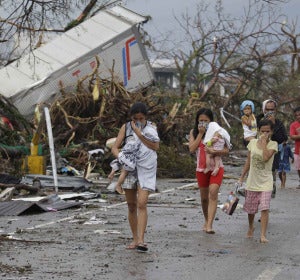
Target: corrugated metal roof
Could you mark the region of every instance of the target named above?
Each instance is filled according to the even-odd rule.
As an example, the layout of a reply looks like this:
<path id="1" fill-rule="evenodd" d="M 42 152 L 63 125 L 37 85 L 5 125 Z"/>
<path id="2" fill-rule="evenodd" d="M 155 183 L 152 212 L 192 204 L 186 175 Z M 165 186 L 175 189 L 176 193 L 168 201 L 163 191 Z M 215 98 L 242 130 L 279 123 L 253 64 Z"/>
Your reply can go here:
<path id="1" fill-rule="evenodd" d="M 57 211 L 73 207 L 79 206 L 83 203 L 75 201 L 67 201 L 61 200 L 57 195 L 51 195 L 37 202 L 18 200 L 13 200 L 4 202 L 0 202 L 0 216 L 16 216 L 24 214 L 28 214 L 44 212 L 57 210 Z"/>
<path id="2" fill-rule="evenodd" d="M 0 202 L 0 216 L 15 216 L 19 215 L 28 209 L 35 206 L 39 208 L 39 211 L 44 211 L 33 202 L 27 201 L 9 201 L 5 202 Z"/>
<path id="3" fill-rule="evenodd" d="M 14 97 L 19 92 L 32 87 L 41 83 L 52 73 L 57 71 L 66 65 L 71 68 L 77 65 L 72 65 L 76 60 L 100 46 L 104 49 L 105 44 L 130 29 L 135 25 L 146 20 L 146 18 L 121 6 L 115 6 L 106 10 L 102 10 L 89 19 L 48 43 L 29 54 L 10 64 L 4 68 L 0 69 L 0 80 L 1 84 L 0 93 L 8 98 Z"/>
<path id="4" fill-rule="evenodd" d="M 109 41 L 118 35 L 129 29 L 134 25 L 145 20 L 145 17 L 140 16 L 120 6 L 116 6 L 108 10 L 101 11 L 93 17 L 62 35 L 57 37 L 49 43 L 33 51 L 33 54 L 29 54 L 0 70 L 1 88 L 1 93 L 8 97 L 14 94 L 15 90 L 30 85 L 43 79 L 53 72 L 70 63 L 80 57 L 84 54 Z M 2 79 L 5 77 L 10 77 L 14 80 L 13 84 L 10 79 Z"/>

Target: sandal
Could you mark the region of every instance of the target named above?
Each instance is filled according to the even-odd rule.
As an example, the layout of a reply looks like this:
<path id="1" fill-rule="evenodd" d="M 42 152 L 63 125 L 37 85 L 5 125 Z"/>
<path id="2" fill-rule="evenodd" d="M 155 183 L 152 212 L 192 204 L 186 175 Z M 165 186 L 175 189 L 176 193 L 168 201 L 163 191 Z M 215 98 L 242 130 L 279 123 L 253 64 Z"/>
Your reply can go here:
<path id="1" fill-rule="evenodd" d="M 148 249 L 147 244 L 143 243 L 139 243 L 136 247 L 136 250 L 139 252 L 143 252 L 143 253 L 148 251 Z"/>

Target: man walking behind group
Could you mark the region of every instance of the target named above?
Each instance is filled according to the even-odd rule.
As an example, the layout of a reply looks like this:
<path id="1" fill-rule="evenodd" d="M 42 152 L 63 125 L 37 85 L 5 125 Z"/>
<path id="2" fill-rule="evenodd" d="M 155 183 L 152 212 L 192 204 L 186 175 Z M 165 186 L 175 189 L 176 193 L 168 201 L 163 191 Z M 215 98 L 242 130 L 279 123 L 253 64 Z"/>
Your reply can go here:
<path id="1" fill-rule="evenodd" d="M 294 158 L 294 162 L 295 168 L 298 172 L 299 180 L 298 187 L 296 188 L 300 189 L 300 107 L 298 107 L 294 109 L 294 111 L 295 121 L 290 124 L 290 138 L 295 141 Z"/>
<path id="2" fill-rule="evenodd" d="M 268 99 L 262 102 L 262 108 L 263 114 L 260 116 L 258 116 L 258 123 L 262 118 L 266 119 L 271 120 L 274 125 L 273 132 L 271 139 L 271 140 L 276 141 L 278 145 L 288 140 L 286 129 L 284 125 L 280 120 L 276 118 L 277 104 L 276 100 Z M 272 167 L 273 181 L 273 185 L 272 198 L 275 198 L 276 192 L 276 172 L 279 168 L 279 164 L 280 154 L 276 153 L 274 157 L 274 159 Z"/>

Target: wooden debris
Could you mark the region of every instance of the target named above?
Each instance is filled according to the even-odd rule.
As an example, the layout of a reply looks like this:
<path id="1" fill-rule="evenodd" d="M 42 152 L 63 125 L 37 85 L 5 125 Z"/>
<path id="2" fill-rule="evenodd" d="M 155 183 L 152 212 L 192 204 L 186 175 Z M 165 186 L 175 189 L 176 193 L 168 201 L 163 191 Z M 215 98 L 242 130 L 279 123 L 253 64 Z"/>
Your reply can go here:
<path id="1" fill-rule="evenodd" d="M 4 201 L 8 201 L 12 199 L 14 191 L 15 191 L 15 188 L 13 187 L 9 187 L 5 189 L 0 193 L 0 202 Z"/>

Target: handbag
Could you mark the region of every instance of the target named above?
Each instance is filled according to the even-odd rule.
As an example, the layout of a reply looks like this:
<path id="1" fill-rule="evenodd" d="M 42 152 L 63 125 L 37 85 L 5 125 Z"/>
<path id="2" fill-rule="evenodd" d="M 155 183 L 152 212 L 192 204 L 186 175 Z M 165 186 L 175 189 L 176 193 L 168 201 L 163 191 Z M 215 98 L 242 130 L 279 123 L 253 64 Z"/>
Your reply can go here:
<path id="1" fill-rule="evenodd" d="M 232 192 L 228 195 L 227 199 L 222 208 L 222 211 L 229 215 L 232 215 L 234 212 L 236 208 L 239 201 L 239 198 Z"/>

